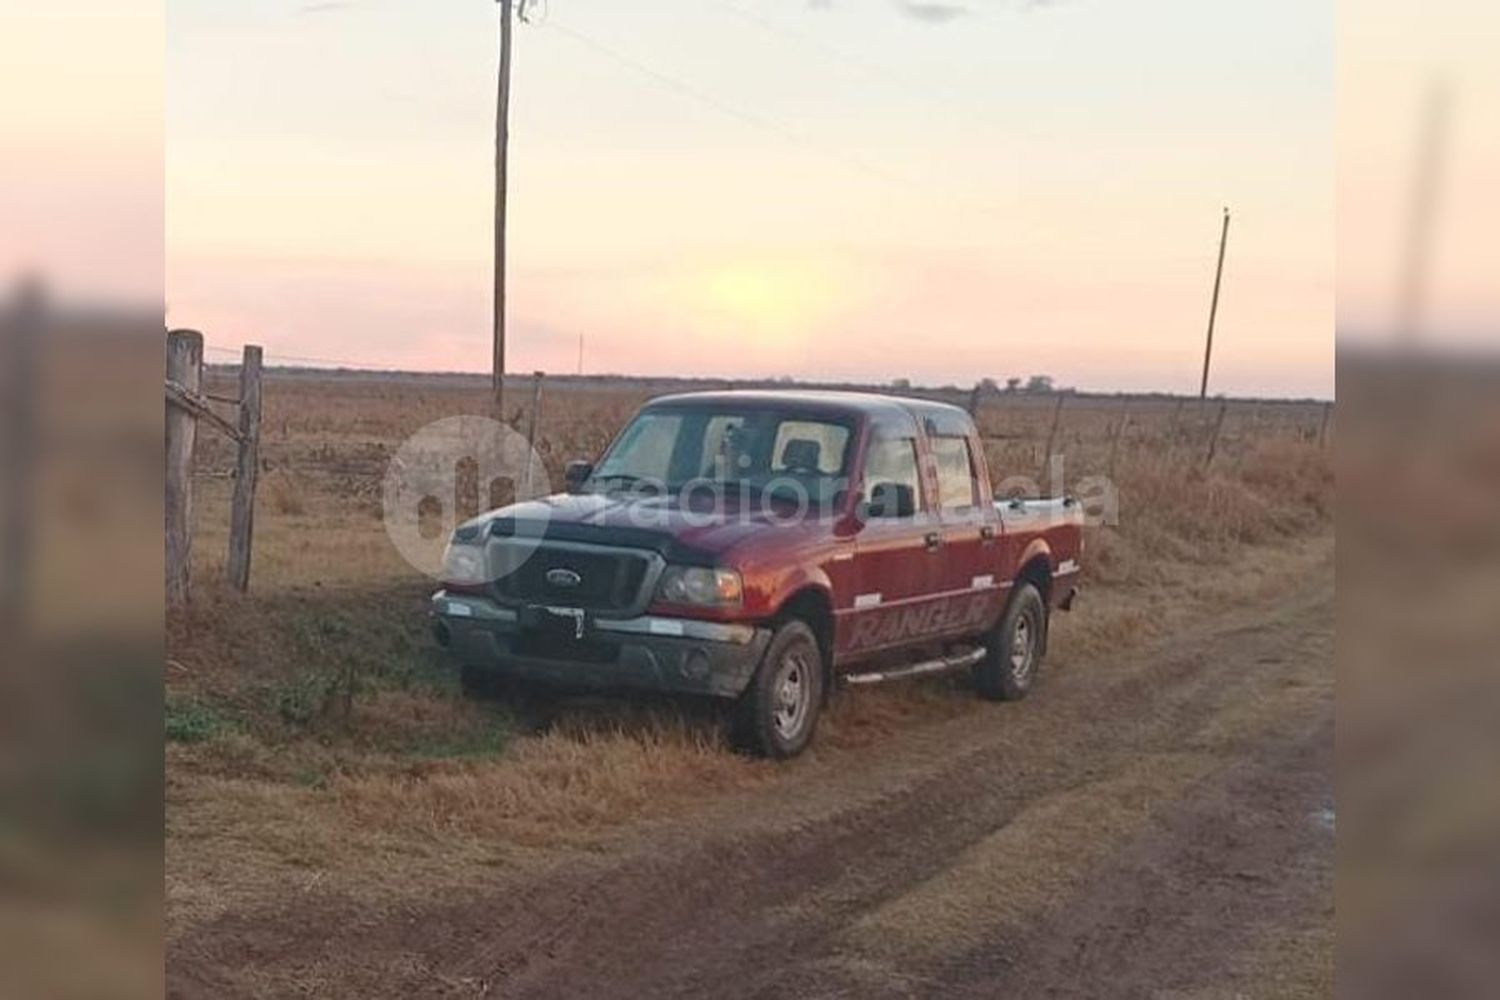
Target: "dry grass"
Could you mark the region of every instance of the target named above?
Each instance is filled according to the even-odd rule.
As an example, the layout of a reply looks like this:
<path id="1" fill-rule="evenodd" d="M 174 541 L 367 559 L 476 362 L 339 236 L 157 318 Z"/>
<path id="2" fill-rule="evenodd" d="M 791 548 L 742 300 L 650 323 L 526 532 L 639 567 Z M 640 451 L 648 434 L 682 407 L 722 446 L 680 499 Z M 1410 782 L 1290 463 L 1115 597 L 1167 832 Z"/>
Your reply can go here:
<path id="1" fill-rule="evenodd" d="M 767 770 L 727 755 L 712 734 L 689 723 L 659 720 L 648 724 L 599 726 L 571 721 L 537 737 L 518 742 L 502 768 L 486 763 L 423 767 L 404 774 L 337 780 L 329 788 L 334 808 L 348 820 L 423 837 L 452 834 L 526 846 L 554 846 L 561 842 L 586 843 L 625 817 L 641 818 L 664 806 L 674 795 L 711 793 L 758 780 Z"/>
<path id="2" fill-rule="evenodd" d="M 308 485 L 296 474 L 284 469 L 276 469 L 259 482 L 258 489 L 261 502 L 275 514 L 283 517 L 303 515 L 307 513 L 307 501 Z"/>
<path id="3" fill-rule="evenodd" d="M 591 702 L 568 706 L 549 730 L 534 733 L 507 706 L 463 700 L 426 634 L 425 597 L 432 587 L 393 551 L 380 522 L 380 481 L 391 453 L 404 437 L 439 417 L 486 410 L 483 386 L 414 378 L 273 376 L 266 385 L 263 480 L 258 511 L 252 596 L 241 598 L 220 589 L 230 481 L 211 474 L 198 480 L 195 606 L 168 620 L 169 909 L 175 929 L 310 880 L 369 898 L 461 882 L 471 870 L 531 863 L 559 847 L 596 846 L 616 828 L 718 792 L 776 780 L 777 769 L 727 752 L 712 712 L 670 703 Z M 1053 666 L 1159 636 L 1206 608 L 1270 589 L 1301 564 L 1331 524 L 1332 472 L 1315 439 L 1320 413 L 1312 406 L 1236 404 L 1213 468 L 1203 470 L 1206 418 L 1163 399 L 1070 401 L 1057 442 L 1071 484 L 1107 471 L 1115 423 L 1128 411 L 1131 420 L 1115 454 L 1121 522 L 1088 531 L 1088 587 L 1081 610 L 1056 631 Z M 818 757 L 866 752 L 896 728 L 922 725 L 973 710 L 972 695 L 960 683 L 940 681 L 865 692 L 838 701 L 819 736 Z M 556 482 L 567 459 L 596 454 L 653 385 L 548 385 L 538 448 Z M 997 475 L 1038 474 L 1052 412 L 1050 400 L 994 399 L 980 417 Z M 198 461 L 204 473 L 221 473 L 231 464 L 227 447 L 207 436 Z"/>

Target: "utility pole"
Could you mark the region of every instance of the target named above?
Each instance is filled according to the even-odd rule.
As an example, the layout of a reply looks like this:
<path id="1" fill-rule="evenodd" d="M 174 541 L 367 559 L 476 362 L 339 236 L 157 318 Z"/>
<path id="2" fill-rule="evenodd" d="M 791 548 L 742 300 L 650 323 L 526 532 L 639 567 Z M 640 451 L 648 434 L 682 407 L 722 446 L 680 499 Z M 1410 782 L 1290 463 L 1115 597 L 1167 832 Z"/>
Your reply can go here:
<path id="1" fill-rule="evenodd" d="M 578 348 L 577 373 L 580 377 L 583 373 L 584 345 L 584 335 L 580 332 L 578 339 Z"/>
<path id="2" fill-rule="evenodd" d="M 1206 401 L 1215 323 L 1220 294 L 1230 218 L 1229 208 L 1225 206 L 1223 216 L 1221 239 L 1207 331 L 1205 355 L 1200 390 L 1200 406 Z"/>
<path id="3" fill-rule="evenodd" d="M 506 417 L 504 411 L 506 268 L 506 228 L 509 96 L 511 69 L 512 27 L 512 9 L 514 0 L 498 0 L 501 9 L 499 62 L 497 92 L 495 157 L 494 244 L 494 264 L 492 318 L 493 347 L 492 368 L 492 392 L 496 418 L 503 421 Z"/>

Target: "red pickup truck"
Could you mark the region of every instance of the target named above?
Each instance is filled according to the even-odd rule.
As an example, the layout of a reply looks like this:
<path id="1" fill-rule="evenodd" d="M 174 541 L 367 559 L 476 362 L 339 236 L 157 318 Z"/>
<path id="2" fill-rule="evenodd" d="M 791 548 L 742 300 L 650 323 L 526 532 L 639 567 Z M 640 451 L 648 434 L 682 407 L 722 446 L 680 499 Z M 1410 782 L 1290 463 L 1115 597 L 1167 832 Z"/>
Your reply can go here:
<path id="1" fill-rule="evenodd" d="M 773 757 L 793 757 L 811 741 L 820 711 L 836 683 L 860 684 L 969 668 L 981 696 L 1019 700 L 1032 686 L 1046 648 L 1050 613 L 1073 603 L 1082 549 L 1082 510 L 1073 499 L 995 501 L 981 440 L 969 415 L 959 408 L 930 401 L 846 392 L 727 391 L 680 394 L 650 400 L 621 431 L 599 461 L 569 464 L 566 493 L 500 508 L 459 526 L 445 554 L 444 586 L 431 600 L 435 635 L 462 669 L 466 687 L 489 688 L 496 679 L 549 683 L 577 689 L 623 688 L 709 695 L 734 701 L 734 733 L 747 749 Z"/>

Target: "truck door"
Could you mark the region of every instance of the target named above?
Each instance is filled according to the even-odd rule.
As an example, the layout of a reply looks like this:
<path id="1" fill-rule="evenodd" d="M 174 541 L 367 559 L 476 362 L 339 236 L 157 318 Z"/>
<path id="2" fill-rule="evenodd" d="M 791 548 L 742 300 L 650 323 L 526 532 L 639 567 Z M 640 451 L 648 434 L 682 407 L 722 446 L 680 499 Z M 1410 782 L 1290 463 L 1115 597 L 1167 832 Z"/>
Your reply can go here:
<path id="1" fill-rule="evenodd" d="M 938 567 L 938 588 L 944 609 L 938 628 L 939 635 L 971 635 L 992 623 L 1001 610 L 1004 581 L 1000 571 L 1001 545 L 999 517 L 990 498 L 989 484 L 982 480 L 979 472 L 984 466 L 975 450 L 980 446 L 976 438 L 964 433 L 933 433 L 929 438 L 938 511 L 944 543 Z"/>
<path id="2" fill-rule="evenodd" d="M 935 568 L 941 561 L 942 531 L 921 476 L 915 434 L 876 434 L 869 443 L 864 472 L 864 495 L 871 506 L 855 541 L 854 591 L 849 607 L 840 609 L 839 650 L 842 657 L 855 658 L 924 639 L 935 593 Z"/>

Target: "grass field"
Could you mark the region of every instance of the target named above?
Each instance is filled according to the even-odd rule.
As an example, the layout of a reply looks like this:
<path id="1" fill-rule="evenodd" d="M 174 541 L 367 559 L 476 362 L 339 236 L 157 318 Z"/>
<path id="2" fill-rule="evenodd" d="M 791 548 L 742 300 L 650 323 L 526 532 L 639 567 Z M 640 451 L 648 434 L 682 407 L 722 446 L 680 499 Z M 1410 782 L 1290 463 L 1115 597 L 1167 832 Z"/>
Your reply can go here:
<path id="1" fill-rule="evenodd" d="M 722 792 L 783 780 L 779 769 L 729 752 L 711 714 L 691 705 L 588 700 L 568 704 L 544 730 L 505 705 L 463 700 L 426 632 L 425 601 L 433 586 L 394 552 L 381 523 L 381 480 L 393 450 L 420 426 L 447 415 L 487 412 L 487 389 L 476 380 L 457 377 L 272 372 L 268 375 L 251 593 L 242 597 L 221 586 L 232 458 L 227 442 L 199 435 L 193 604 L 167 620 L 168 910 L 171 935 L 243 906 L 266 905 L 330 884 L 377 907 L 395 905 L 416 883 L 433 892 L 479 871 L 549 863 L 560 851 L 597 850 L 618 830 Z M 1110 472 L 1118 491 L 1119 523 L 1089 528 L 1084 601 L 1057 629 L 1050 669 L 1151 641 L 1207 610 L 1277 590 L 1331 532 L 1333 481 L 1320 404 L 1235 401 L 1226 411 L 1211 466 L 1205 462 L 1220 407 L 1157 397 L 1076 396 L 1065 401 L 1051 451 L 1062 458 L 1065 488 Z M 876 690 L 838 698 L 806 766 L 814 768 L 873 748 L 894 729 L 924 726 L 973 712 L 976 702 L 955 679 Z M 548 380 L 543 397 L 538 448 L 555 483 L 567 459 L 595 456 L 639 403 L 671 385 L 607 380 Z M 978 413 L 994 476 L 1040 478 L 1056 409 L 1055 396 L 991 395 Z M 209 388 L 231 393 L 232 373 L 214 372 Z M 530 402 L 528 380 L 516 379 L 509 400 Z"/>

